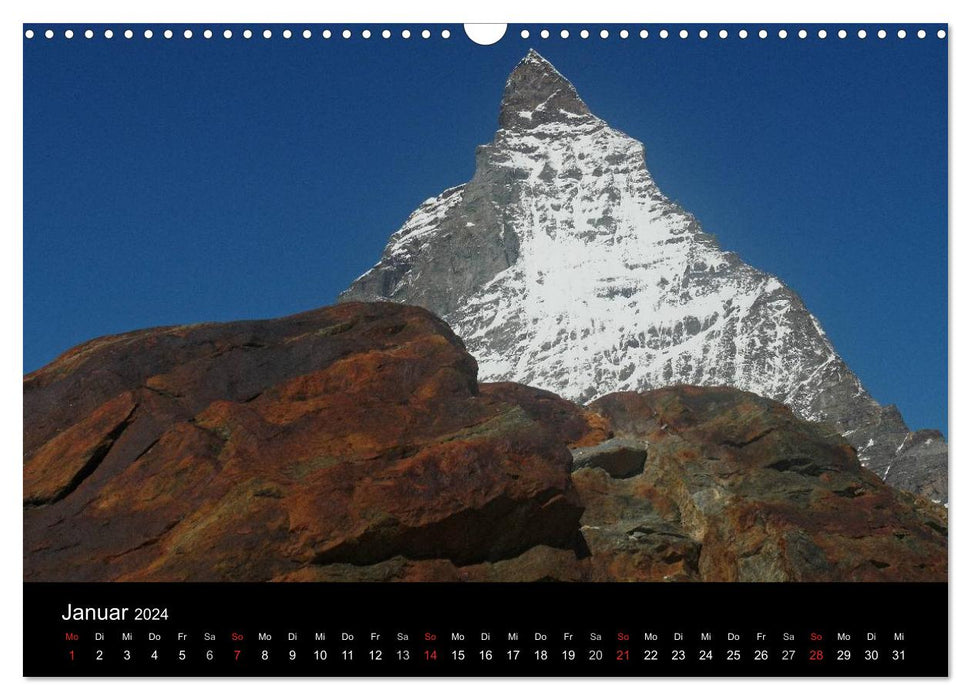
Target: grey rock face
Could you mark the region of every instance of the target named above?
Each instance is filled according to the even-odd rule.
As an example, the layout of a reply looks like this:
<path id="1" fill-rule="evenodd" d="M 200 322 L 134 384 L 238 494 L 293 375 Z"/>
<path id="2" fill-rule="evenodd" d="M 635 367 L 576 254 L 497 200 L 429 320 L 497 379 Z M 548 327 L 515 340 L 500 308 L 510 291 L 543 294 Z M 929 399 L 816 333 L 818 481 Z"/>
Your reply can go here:
<path id="1" fill-rule="evenodd" d="M 473 180 L 424 202 L 392 236 L 379 262 L 341 295 L 340 300 L 389 300 L 425 306 L 446 320 L 478 360 L 481 381 L 513 381 L 539 387 L 582 403 L 615 391 L 644 390 L 678 384 L 732 386 L 787 403 L 800 418 L 832 423 L 859 452 L 860 462 L 892 484 L 940 501 L 947 501 L 947 446 L 938 432 L 911 433 L 895 407 L 878 405 L 842 360 L 798 295 L 776 278 L 744 263 L 736 254 L 722 250 L 696 219 L 661 193 L 646 167 L 643 145 L 594 116 L 571 84 L 538 54 L 531 50 L 508 78 L 500 111 L 500 127 L 491 143 L 478 148 Z"/>
<path id="2" fill-rule="evenodd" d="M 924 430 L 913 432 L 897 433 L 895 437 L 904 436 L 903 440 L 891 458 L 883 475 L 884 480 L 906 490 L 925 494 L 940 502 L 947 503 L 947 477 L 948 455 L 947 444 L 939 430 Z"/>
<path id="3" fill-rule="evenodd" d="M 612 477 L 620 479 L 628 478 L 644 471 L 647 454 L 647 450 L 643 442 L 619 438 L 613 438 L 591 447 L 584 447 L 572 449 L 573 463 L 573 471 L 584 468 L 595 468 L 602 469 Z"/>

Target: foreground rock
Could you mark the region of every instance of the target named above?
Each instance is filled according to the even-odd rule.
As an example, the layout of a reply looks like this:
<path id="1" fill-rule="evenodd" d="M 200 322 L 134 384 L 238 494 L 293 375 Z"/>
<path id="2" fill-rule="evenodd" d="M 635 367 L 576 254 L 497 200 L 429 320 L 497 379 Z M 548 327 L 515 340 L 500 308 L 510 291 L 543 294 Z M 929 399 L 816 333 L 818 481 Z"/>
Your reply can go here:
<path id="1" fill-rule="evenodd" d="M 652 580 L 658 577 L 714 581 L 945 580 L 947 557 L 945 509 L 922 498 L 886 486 L 875 474 L 861 467 L 851 446 L 830 427 L 799 420 L 782 404 L 729 388 L 674 387 L 650 392 L 610 394 L 589 406 L 608 420 L 618 436 L 650 443 L 648 463 L 641 477 L 619 481 L 598 470 L 579 470 L 573 477 L 584 503 L 583 532 L 591 551 L 594 578 Z"/>
<path id="2" fill-rule="evenodd" d="M 584 507 L 580 526 L 585 549 L 569 551 L 538 546 L 511 560 L 462 567 L 446 560 L 411 561 L 400 556 L 371 566 L 336 564 L 305 567 L 282 580 L 319 581 L 542 581 L 944 581 L 947 576 L 946 509 L 925 499 L 889 487 L 859 464 L 852 447 L 830 427 L 800 421 L 784 405 L 730 388 L 675 387 L 652 392 L 609 395 L 591 405 L 585 421 L 614 436 L 594 446 L 573 447 L 573 480 Z"/>
<path id="3" fill-rule="evenodd" d="M 521 389 L 522 402 L 505 401 L 502 388 L 479 394 L 475 363 L 446 325 L 421 309 L 388 304 L 347 304 L 274 321 L 157 329 L 91 341 L 25 379 L 25 580 L 268 580 L 312 564 L 335 562 L 366 565 L 399 556 L 417 560 L 443 558 L 462 566 L 511 558 L 541 544 L 568 550 L 576 544 L 581 508 L 569 477 L 570 454 L 563 439 L 587 425 L 560 421 L 552 432 L 530 415 L 561 405 L 579 415 L 580 409 L 543 392 Z"/>
<path id="4" fill-rule="evenodd" d="M 609 395 L 584 408 L 541 390 L 510 383 L 476 385 L 476 363 L 444 323 L 422 309 L 386 303 L 351 303 L 276 320 L 152 329 L 90 341 L 24 379 L 24 580 L 401 581 L 664 581 L 945 580 L 947 573 L 946 512 L 928 501 L 889 487 L 860 465 L 853 448 L 829 427 L 801 421 L 784 405 L 733 389 L 685 387 Z"/>

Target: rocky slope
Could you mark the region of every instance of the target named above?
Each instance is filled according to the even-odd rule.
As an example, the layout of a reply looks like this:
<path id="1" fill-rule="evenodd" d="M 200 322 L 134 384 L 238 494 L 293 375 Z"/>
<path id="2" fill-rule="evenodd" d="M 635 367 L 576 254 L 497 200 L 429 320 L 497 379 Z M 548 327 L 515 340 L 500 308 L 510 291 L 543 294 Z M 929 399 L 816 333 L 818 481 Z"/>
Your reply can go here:
<path id="1" fill-rule="evenodd" d="M 780 404 L 732 389 L 687 387 L 605 396 L 586 409 L 547 392 L 516 384 L 478 384 L 476 363 L 445 324 L 423 309 L 387 303 L 349 303 L 278 320 L 151 329 L 90 341 L 24 378 L 24 580 L 233 581 L 290 580 L 943 580 L 946 576 L 946 524 L 944 508 L 887 486 L 860 466 L 846 441 L 822 426 L 801 421 Z"/>
<path id="2" fill-rule="evenodd" d="M 693 217 L 661 193 L 646 167 L 644 145 L 595 117 L 570 83 L 544 59 L 532 50 L 509 76 L 500 108 L 499 128 L 492 143 L 478 147 L 473 180 L 424 202 L 391 237 L 380 260 L 342 295 L 342 300 L 391 300 L 424 306 L 448 321 L 479 363 L 482 380 L 514 381 L 546 389 L 581 403 L 615 391 L 646 390 L 677 384 L 732 386 L 787 403 L 801 418 L 831 422 L 857 449 L 861 462 L 890 483 L 941 501 L 947 501 L 947 448 L 937 431 L 910 432 L 895 407 L 878 405 L 838 355 L 823 330 L 795 292 L 774 277 L 749 266 L 717 245 Z"/>

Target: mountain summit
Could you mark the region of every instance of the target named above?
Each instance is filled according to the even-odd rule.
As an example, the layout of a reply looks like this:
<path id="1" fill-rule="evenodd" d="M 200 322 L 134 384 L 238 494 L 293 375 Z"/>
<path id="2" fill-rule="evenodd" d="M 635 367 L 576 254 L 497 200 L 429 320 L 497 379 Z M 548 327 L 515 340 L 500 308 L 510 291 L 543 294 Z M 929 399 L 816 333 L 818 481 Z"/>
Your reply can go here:
<path id="1" fill-rule="evenodd" d="M 531 50 L 510 75 L 503 94 L 498 130 L 492 142 L 477 149 L 473 180 L 425 201 L 391 237 L 380 260 L 341 295 L 341 300 L 387 300 L 424 306 L 448 321 L 479 363 L 481 381 L 515 381 L 549 390 L 582 403 L 612 392 L 648 390 L 678 384 L 732 386 L 786 403 L 801 418 L 832 423 L 858 451 L 860 462 L 893 485 L 947 502 L 947 447 L 939 431 L 911 432 L 894 406 L 880 406 L 840 358 L 818 322 L 795 293 L 775 277 L 751 267 L 704 232 L 696 219 L 660 192 L 646 166 L 644 146 L 592 114 L 575 89 L 549 62 Z"/>
<path id="2" fill-rule="evenodd" d="M 514 70 L 507 81 L 500 109 L 499 123 L 502 129 L 528 129 L 540 124 L 558 121 L 562 122 L 574 117 L 583 117 L 591 115 L 589 109 L 579 96 L 573 85 L 544 58 L 534 50 L 530 50 Z"/>

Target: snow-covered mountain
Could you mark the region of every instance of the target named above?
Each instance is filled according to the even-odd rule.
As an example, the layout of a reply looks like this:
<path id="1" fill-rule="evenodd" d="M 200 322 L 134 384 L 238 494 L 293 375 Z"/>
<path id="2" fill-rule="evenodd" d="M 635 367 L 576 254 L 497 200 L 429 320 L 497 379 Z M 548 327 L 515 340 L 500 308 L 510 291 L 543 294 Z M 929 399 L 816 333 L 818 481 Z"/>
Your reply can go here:
<path id="1" fill-rule="evenodd" d="M 878 405 L 840 358 L 822 328 L 797 295 L 777 278 L 749 266 L 703 231 L 697 220 L 661 193 L 646 167 L 644 145 L 593 115 L 572 85 L 535 51 L 530 51 L 506 81 L 495 140 L 477 149 L 477 168 L 472 180 L 424 202 L 391 237 L 380 261 L 341 295 L 341 299 L 385 299 L 424 306 L 446 319 L 480 364 L 480 381 L 514 381 L 540 387 L 583 403 L 614 391 L 650 389 L 673 384 L 730 385 L 785 402 L 801 417 L 833 423 L 858 450 L 861 462 L 892 484 L 947 502 L 947 447 L 938 431 L 910 432 L 895 407 Z"/>

